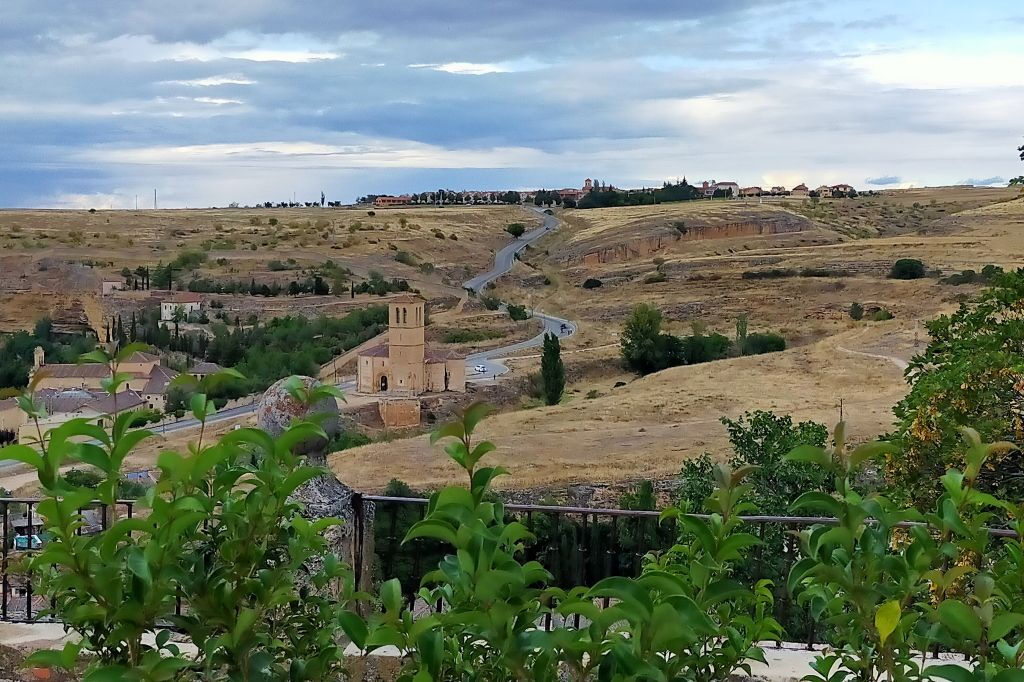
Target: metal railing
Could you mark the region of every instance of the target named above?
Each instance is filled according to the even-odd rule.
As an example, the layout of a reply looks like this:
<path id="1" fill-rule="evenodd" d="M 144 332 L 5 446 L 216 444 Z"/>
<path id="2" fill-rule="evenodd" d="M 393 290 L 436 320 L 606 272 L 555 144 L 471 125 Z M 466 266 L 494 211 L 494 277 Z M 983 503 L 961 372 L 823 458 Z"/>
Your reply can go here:
<path id="1" fill-rule="evenodd" d="M 32 576 L 25 570 L 28 559 L 44 546 L 48 538 L 43 525 L 43 520 L 36 510 L 42 498 L 0 498 L 0 543 L 0 622 L 12 622 L 16 623 L 41 622 L 38 613 L 49 606 L 45 598 L 35 593 Z M 133 516 L 135 504 L 134 500 L 119 500 L 112 508 L 98 503 L 80 508 L 86 523 L 76 532 L 80 535 L 100 533 L 107 529 L 112 519 Z"/>
<path id="2" fill-rule="evenodd" d="M 645 553 L 667 549 L 677 542 L 676 521 L 659 522 L 660 512 L 606 508 L 505 504 L 506 513 L 522 522 L 537 538 L 525 546 L 526 560 L 538 560 L 553 574 L 552 584 L 565 588 L 593 584 L 607 576 L 638 576 Z M 438 609 L 441 605 L 427 604 L 416 596 L 422 579 L 451 550 L 444 544 L 421 537 L 403 544 L 407 529 L 425 516 L 428 499 L 355 494 L 352 499 L 354 521 L 353 566 L 357 585 L 367 586 L 381 579 L 398 578 L 410 607 L 419 614 Z M 790 568 L 799 557 L 799 540 L 793 531 L 815 525 L 838 523 L 833 517 L 740 516 L 762 542 L 735 567 L 736 579 L 749 584 L 764 578 L 774 581 L 776 618 L 785 626 L 790 640 L 806 641 L 809 649 L 821 639 L 823 628 L 795 603 L 785 586 Z M 0 498 L 2 552 L 0 556 L 0 622 L 40 622 L 39 612 L 50 605 L 34 591 L 32 576 L 24 570 L 24 562 L 48 541 L 36 508 L 42 498 Z M 80 509 L 86 520 L 78 534 L 103 533 L 113 519 L 133 517 L 136 501 L 120 500 L 112 507 L 96 503 Z M 1015 537 L 1013 530 L 992 528 L 988 532 L 998 537 Z M 180 616 L 183 606 L 179 596 L 175 610 Z M 549 614 L 544 627 L 555 625 Z M 921 525 L 908 521 L 900 527 Z M 363 555 L 372 546 L 373 557 Z M 572 626 L 580 626 L 578 615 Z"/>
<path id="3" fill-rule="evenodd" d="M 677 527 L 674 519 L 659 524 L 660 512 L 603 508 L 505 504 L 506 514 L 521 521 L 537 538 L 525 546 L 525 560 L 539 560 L 553 576 L 553 584 L 563 588 L 593 584 L 608 576 L 638 577 L 645 553 L 666 550 L 677 542 Z M 416 596 L 423 576 L 436 568 L 438 561 L 451 549 L 441 543 L 422 538 L 401 542 L 410 526 L 425 516 L 428 499 L 356 494 L 354 499 L 357 537 L 354 561 L 357 573 L 366 562 L 360 553 L 365 544 L 360 541 L 364 533 L 373 533 L 372 579 L 398 578 L 410 609 L 426 612 L 439 607 L 425 603 Z M 825 628 L 814 620 L 809 611 L 796 603 L 786 586 L 790 568 L 801 557 L 798 530 L 820 524 L 837 524 L 836 518 L 755 515 L 739 517 L 762 542 L 735 566 L 736 579 L 749 585 L 760 579 L 772 580 L 775 599 L 775 617 L 785 628 L 790 641 L 805 641 L 809 649 L 822 640 Z M 1015 537 L 1013 530 L 992 528 L 988 532 L 998 537 Z M 372 503 L 374 511 L 372 521 L 366 512 Z M 907 521 L 898 527 L 921 525 Z M 552 627 L 550 615 L 544 626 Z"/>

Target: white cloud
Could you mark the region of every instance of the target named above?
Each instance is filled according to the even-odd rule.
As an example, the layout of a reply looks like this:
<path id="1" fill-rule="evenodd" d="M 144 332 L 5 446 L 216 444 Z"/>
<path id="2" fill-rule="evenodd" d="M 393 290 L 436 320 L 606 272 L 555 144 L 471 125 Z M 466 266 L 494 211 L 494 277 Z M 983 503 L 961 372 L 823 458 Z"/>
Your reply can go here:
<path id="1" fill-rule="evenodd" d="M 500 73 L 513 73 L 543 69 L 545 65 L 532 59 L 523 59 L 491 63 L 459 62 L 435 63 L 425 63 L 409 64 L 408 68 L 421 69 L 428 69 L 458 75 L 484 75 Z"/>
<path id="2" fill-rule="evenodd" d="M 227 85 L 252 85 L 258 82 L 248 78 L 241 74 L 225 74 L 223 75 L 217 75 L 201 78 L 185 80 L 177 80 L 163 81 L 164 83 L 194 87 L 213 87 Z"/>
<path id="3" fill-rule="evenodd" d="M 207 43 L 185 41 L 173 42 L 161 42 L 152 36 L 127 34 L 96 43 L 91 42 L 88 36 L 71 36 L 60 39 L 66 47 L 84 51 L 91 58 L 101 55 L 127 61 L 143 62 L 182 61 L 210 62 L 228 59 L 263 62 L 306 63 L 340 58 L 344 55 L 332 44 L 300 34 L 263 34 L 244 31 L 235 31 Z"/>
<path id="4" fill-rule="evenodd" d="M 134 198 L 121 194 L 99 193 L 61 193 L 43 201 L 42 206 L 50 208 L 73 209 L 87 209 L 91 208 L 100 209 L 125 209 L 134 207 Z"/>
<path id="5" fill-rule="evenodd" d="M 534 148 L 509 146 L 478 148 L 454 149 L 407 140 L 375 139 L 349 133 L 342 144 L 329 144 L 301 141 L 272 141 L 230 144 L 226 143 L 198 145 L 121 148 L 92 148 L 76 154 L 76 159 L 91 162 L 123 164 L 160 165 L 178 164 L 198 166 L 219 165 L 223 166 L 259 164 L 277 165 L 285 167 L 302 166 L 333 168 L 502 168 L 544 165 L 551 162 L 548 154 Z"/>
<path id="6" fill-rule="evenodd" d="M 219 105 L 240 105 L 244 103 L 243 101 L 235 99 L 204 97 L 192 98 L 192 101 L 208 104 Z"/>
<path id="7" fill-rule="evenodd" d="M 844 60 L 854 69 L 870 80 L 886 85 L 923 89 L 983 88 L 990 87 L 1020 87 L 1024 82 L 1024 54 L 1019 51 L 998 51 L 969 53 L 961 51 L 909 50 L 856 56 Z"/>

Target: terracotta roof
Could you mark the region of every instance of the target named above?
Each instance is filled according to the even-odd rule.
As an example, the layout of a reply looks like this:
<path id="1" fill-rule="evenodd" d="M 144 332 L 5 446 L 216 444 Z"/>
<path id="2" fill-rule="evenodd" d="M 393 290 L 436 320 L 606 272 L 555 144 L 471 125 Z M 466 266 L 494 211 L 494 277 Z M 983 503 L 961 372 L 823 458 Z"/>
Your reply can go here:
<path id="1" fill-rule="evenodd" d="M 141 392 L 146 395 L 159 394 L 164 394 L 170 381 L 179 375 L 175 370 L 158 365 L 151 369 L 148 381 L 143 388 Z"/>
<path id="2" fill-rule="evenodd" d="M 386 343 L 358 353 L 360 357 L 389 357 L 389 347 Z"/>
<path id="3" fill-rule="evenodd" d="M 798 185 L 794 187 L 793 186 L 793 191 L 803 190 L 807 190 L 809 188 L 804 184 L 802 183 Z"/>
<path id="4" fill-rule="evenodd" d="M 137 351 L 122 362 L 131 363 L 159 362 L 161 358 L 157 355 L 141 351 Z"/>
<path id="5" fill-rule="evenodd" d="M 215 373 L 221 370 L 223 368 L 214 362 L 198 362 L 188 369 L 187 373 L 189 374 L 202 376 Z"/>
<path id="6" fill-rule="evenodd" d="M 425 300 L 419 296 L 411 294 L 402 294 L 392 298 L 388 299 L 388 303 L 421 303 Z"/>
<path id="7" fill-rule="evenodd" d="M 124 391 L 116 394 L 116 410 L 120 412 L 133 409 L 147 404 L 145 399 L 140 395 L 133 391 Z M 86 404 L 83 407 L 94 411 L 101 414 L 111 414 L 115 409 L 115 396 L 107 394 L 102 397 Z"/>
<path id="8" fill-rule="evenodd" d="M 190 292 L 180 292 L 164 299 L 164 303 L 200 303 L 203 299 L 199 294 Z"/>
<path id="9" fill-rule="evenodd" d="M 99 363 L 84 363 L 82 364 L 47 364 L 42 366 L 38 371 L 47 377 L 58 378 L 103 378 L 110 375 L 110 370 L 107 365 Z"/>

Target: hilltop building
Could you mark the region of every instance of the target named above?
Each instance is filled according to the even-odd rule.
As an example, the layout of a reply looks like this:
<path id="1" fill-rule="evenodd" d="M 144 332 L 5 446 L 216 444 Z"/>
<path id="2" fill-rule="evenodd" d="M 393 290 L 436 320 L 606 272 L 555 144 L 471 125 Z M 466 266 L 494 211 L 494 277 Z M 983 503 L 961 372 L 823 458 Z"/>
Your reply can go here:
<path id="1" fill-rule="evenodd" d="M 407 294 L 389 300 L 389 326 L 387 343 L 368 350 L 358 355 L 357 391 L 361 393 L 403 396 L 416 396 L 426 393 L 447 391 L 464 392 L 466 383 L 465 357 L 453 351 L 430 349 L 425 344 L 425 301 L 418 296 Z"/>

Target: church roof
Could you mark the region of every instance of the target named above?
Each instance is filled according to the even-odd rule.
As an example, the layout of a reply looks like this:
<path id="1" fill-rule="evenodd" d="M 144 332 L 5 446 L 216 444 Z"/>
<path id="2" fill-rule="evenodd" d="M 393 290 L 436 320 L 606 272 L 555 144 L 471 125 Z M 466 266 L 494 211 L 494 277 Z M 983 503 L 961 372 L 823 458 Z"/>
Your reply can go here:
<path id="1" fill-rule="evenodd" d="M 425 300 L 421 297 L 416 295 L 405 293 L 407 294 L 401 294 L 393 298 L 388 299 L 388 303 L 421 303 Z"/>
<path id="2" fill-rule="evenodd" d="M 454 350 L 448 349 L 428 349 L 425 355 L 425 359 L 427 363 L 443 362 L 449 360 L 465 359 L 466 356 Z"/>
<path id="3" fill-rule="evenodd" d="M 358 353 L 360 357 L 389 357 L 389 347 L 387 344 L 383 344 Z"/>

